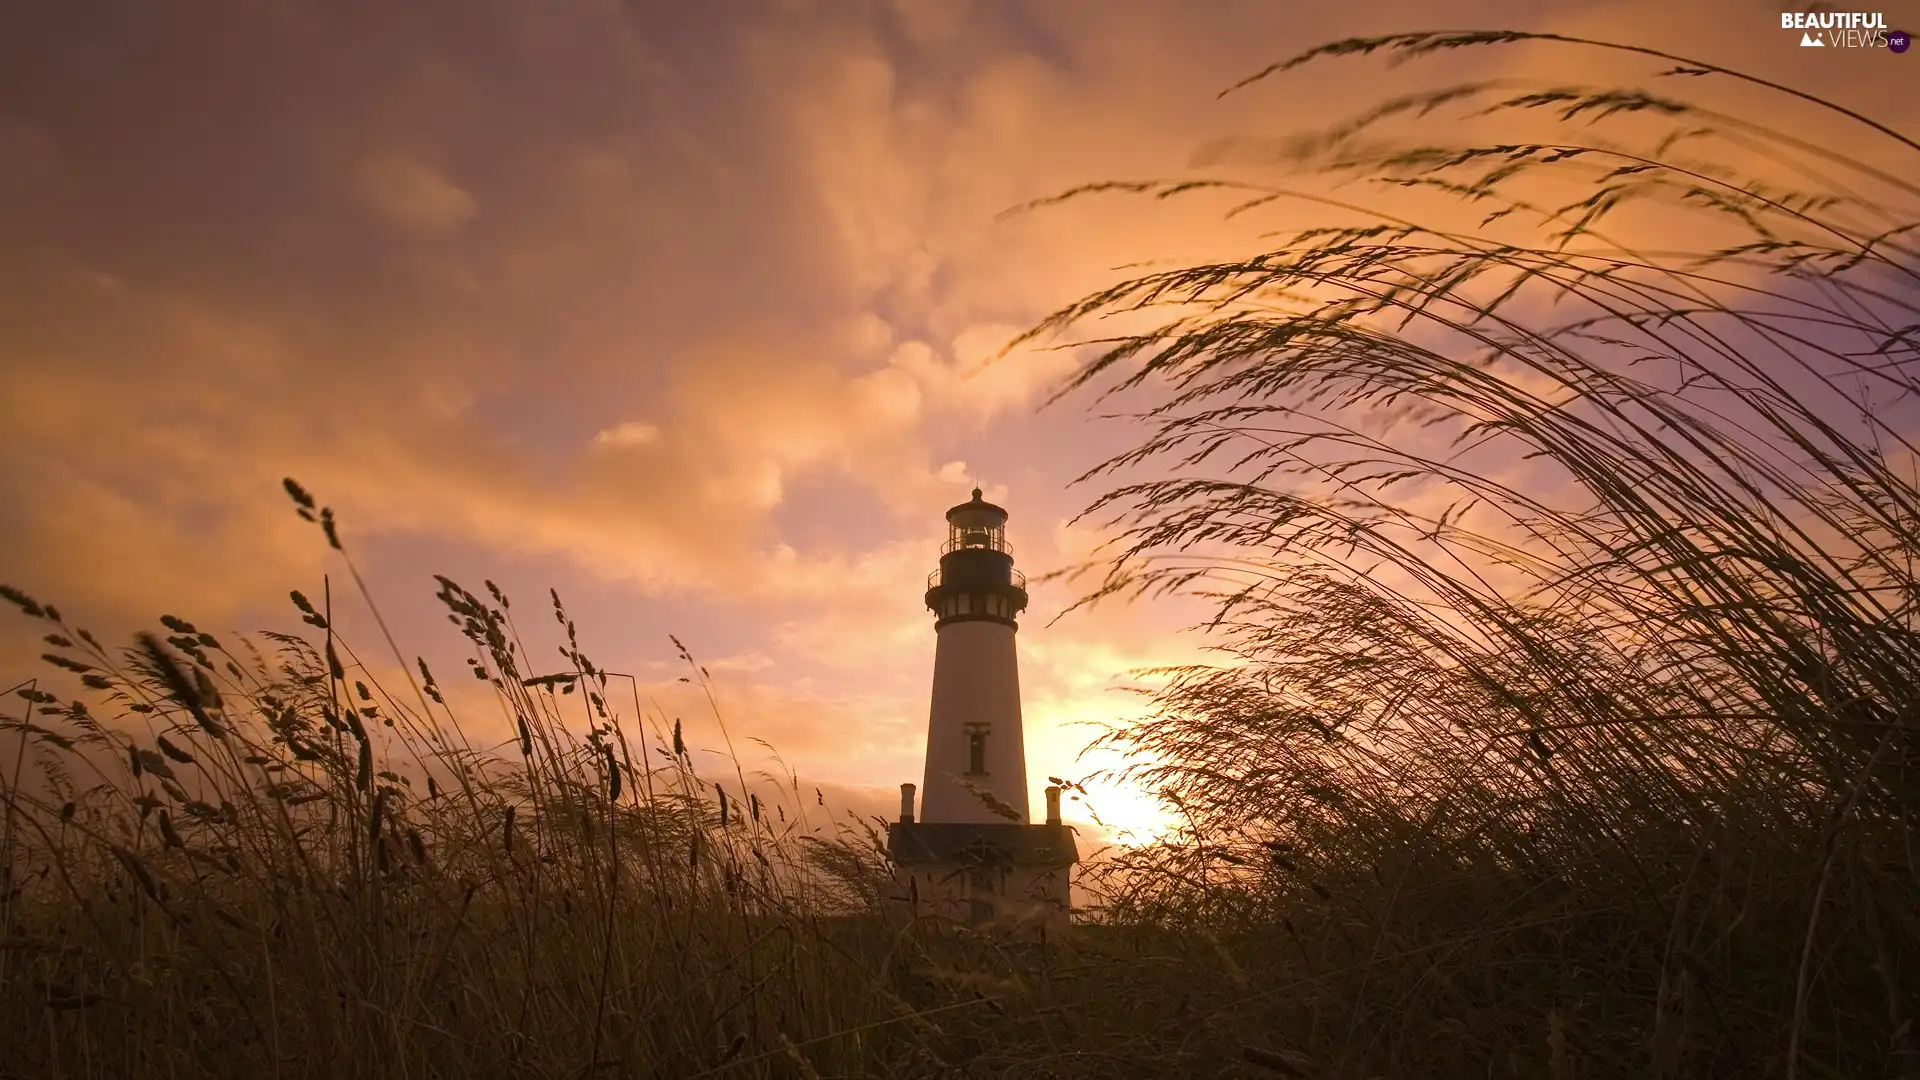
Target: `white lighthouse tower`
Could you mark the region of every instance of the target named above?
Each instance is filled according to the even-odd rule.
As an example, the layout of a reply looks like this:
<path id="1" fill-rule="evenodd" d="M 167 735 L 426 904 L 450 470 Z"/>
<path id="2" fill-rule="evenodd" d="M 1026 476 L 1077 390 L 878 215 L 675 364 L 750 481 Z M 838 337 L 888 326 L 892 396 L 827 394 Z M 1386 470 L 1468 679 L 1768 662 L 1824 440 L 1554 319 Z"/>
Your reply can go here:
<path id="1" fill-rule="evenodd" d="M 985 500 L 977 487 L 970 501 L 947 510 L 948 534 L 937 570 L 928 578 L 925 602 L 935 616 L 936 643 L 922 804 L 916 816 L 914 784 L 902 784 L 901 819 L 890 828 L 889 846 L 902 896 L 912 909 L 981 923 L 1004 913 L 1024 918 L 1037 914 L 1056 924 L 1067 917 L 1069 868 L 1078 859 L 1072 833 L 1061 821 L 1058 788 L 1048 787 L 1046 823 L 1030 825 L 1026 765 L 1016 649 L 1017 619 L 1028 603 L 1024 577 L 1015 567 L 1005 533 L 1008 512 Z"/>
<path id="2" fill-rule="evenodd" d="M 947 511 L 949 533 L 938 568 L 929 579 L 925 603 L 937 615 L 935 656 L 921 816 L 924 821 L 950 823 L 1028 822 L 1028 795 L 1016 648 L 1017 615 L 1028 605 L 1024 576 L 1014 569 L 1011 551 L 1005 539 L 1006 510 L 984 501 L 976 487 L 972 500 Z"/>

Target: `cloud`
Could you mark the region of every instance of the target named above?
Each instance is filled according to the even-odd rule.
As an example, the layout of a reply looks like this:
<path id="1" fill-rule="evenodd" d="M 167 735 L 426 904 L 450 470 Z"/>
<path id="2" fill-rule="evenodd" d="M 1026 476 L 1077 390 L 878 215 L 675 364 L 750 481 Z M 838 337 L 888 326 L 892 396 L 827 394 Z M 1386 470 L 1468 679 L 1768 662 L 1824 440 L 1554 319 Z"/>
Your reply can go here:
<path id="1" fill-rule="evenodd" d="M 661 434 L 660 428 L 655 424 L 639 421 L 627 421 L 597 432 L 592 440 L 594 447 L 602 449 L 617 449 L 643 446 L 657 442 Z"/>
<path id="2" fill-rule="evenodd" d="M 364 205 L 388 223 L 402 229 L 422 233 L 445 232 L 466 224 L 478 213 L 479 207 L 474 197 L 427 164 L 405 157 L 382 156 L 362 160 L 353 172 L 353 186 Z"/>

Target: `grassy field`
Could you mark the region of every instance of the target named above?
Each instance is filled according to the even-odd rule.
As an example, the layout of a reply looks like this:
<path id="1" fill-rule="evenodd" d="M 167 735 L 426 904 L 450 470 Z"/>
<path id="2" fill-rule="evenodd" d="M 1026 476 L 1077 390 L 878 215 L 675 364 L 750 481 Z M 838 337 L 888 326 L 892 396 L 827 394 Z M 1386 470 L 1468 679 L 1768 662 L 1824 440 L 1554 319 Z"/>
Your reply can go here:
<path id="1" fill-rule="evenodd" d="M 1476 84 L 1393 101 L 1328 137 L 1283 147 L 1280 164 L 1467 207 L 1472 229 L 1432 226 L 1276 185 L 1101 184 L 1154 198 L 1226 191 L 1244 208 L 1305 202 L 1338 223 L 1270 239 L 1245 260 L 1146 274 L 1063 310 L 1034 333 L 1063 334 L 1115 314 L 1147 328 L 1106 338 L 1070 392 L 1112 401 L 1145 392 L 1143 444 L 1087 478 L 1108 485 L 1090 510 L 1123 538 L 1084 581 L 1090 604 L 1175 590 L 1214 598 L 1220 663 L 1160 672 L 1153 715 L 1112 735 L 1186 822 L 1162 843 L 1113 852 L 1084 874 L 1093 902 L 1064 940 L 885 919 L 866 913 L 886 886 L 884 855 L 858 828 L 821 841 L 802 817 L 810 799 L 761 803 L 737 777 L 696 776 L 680 731 L 644 714 L 584 652 L 556 594 L 550 611 L 572 674 L 532 679 L 506 596 L 442 581 L 441 596 L 520 735 L 504 758 L 475 750 L 425 664 L 334 635 L 327 601 L 294 595 L 309 633 L 225 642 L 175 617 L 128 649 L 107 646 L 25 591 L 4 594 L 46 637 L 53 671 L 10 713 L 0 911 L 0 1075 L 24 1077 L 1662 1077 L 1920 1077 L 1920 869 L 1917 865 L 1920 487 L 1911 437 L 1920 283 L 1913 139 L 1846 113 L 1872 160 L 1651 92 Z M 1511 35 L 1410 36 L 1341 43 L 1306 59 L 1499 48 Z M 1448 143 L 1436 108 L 1507 126 L 1499 141 Z M 1684 89 L 1743 77 L 1657 55 Z M 340 548 L 332 515 L 290 480 L 295 508 Z M 1739 173 L 1741 163 L 1799 178 L 1800 188 Z"/>

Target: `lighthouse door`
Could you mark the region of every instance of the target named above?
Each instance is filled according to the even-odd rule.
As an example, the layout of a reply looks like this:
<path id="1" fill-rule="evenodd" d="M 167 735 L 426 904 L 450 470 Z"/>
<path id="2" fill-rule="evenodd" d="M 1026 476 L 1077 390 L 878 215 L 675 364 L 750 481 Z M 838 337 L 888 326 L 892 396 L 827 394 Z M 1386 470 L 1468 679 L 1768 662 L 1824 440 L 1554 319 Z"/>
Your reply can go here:
<path id="1" fill-rule="evenodd" d="M 992 920 L 994 910 L 992 876 L 988 870 L 976 869 L 969 874 L 969 922 L 973 925 L 980 925 Z"/>

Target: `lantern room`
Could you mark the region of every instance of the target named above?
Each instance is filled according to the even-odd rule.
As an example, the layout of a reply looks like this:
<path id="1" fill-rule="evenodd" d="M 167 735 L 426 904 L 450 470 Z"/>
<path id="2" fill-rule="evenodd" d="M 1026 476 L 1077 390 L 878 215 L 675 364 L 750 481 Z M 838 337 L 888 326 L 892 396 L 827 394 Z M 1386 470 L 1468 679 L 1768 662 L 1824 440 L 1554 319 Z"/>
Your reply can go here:
<path id="1" fill-rule="evenodd" d="M 1006 511 L 999 506 L 983 501 L 981 489 L 975 488 L 972 492 L 972 501 L 952 507 L 946 515 L 949 526 L 949 537 L 943 548 L 943 554 L 965 549 L 982 549 L 1008 555 L 1012 554 L 1005 539 L 1005 528 L 1008 516 Z"/>

